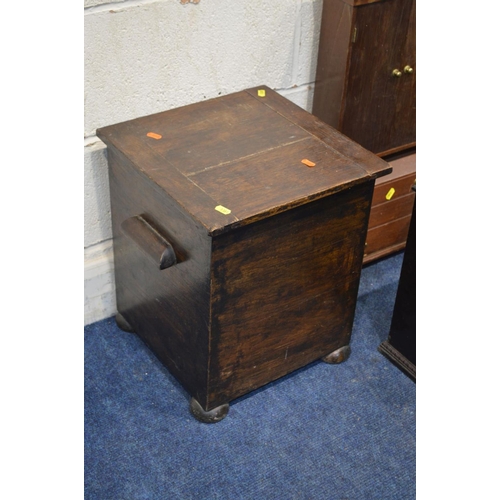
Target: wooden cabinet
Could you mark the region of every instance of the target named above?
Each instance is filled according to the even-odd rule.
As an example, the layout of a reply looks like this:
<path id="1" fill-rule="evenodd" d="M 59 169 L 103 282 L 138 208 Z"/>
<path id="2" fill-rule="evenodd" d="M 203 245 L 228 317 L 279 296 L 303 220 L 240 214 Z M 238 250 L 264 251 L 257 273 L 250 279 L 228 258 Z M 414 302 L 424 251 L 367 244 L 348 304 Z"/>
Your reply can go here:
<path id="1" fill-rule="evenodd" d="M 379 351 L 385 355 L 402 370 L 414 380 L 416 380 L 416 200 L 415 200 L 404 258 L 401 271 L 389 334 L 387 339 L 379 347 Z"/>
<path id="2" fill-rule="evenodd" d="M 415 0 L 324 0 L 313 110 L 313 114 L 376 154 L 383 156 L 414 147 L 416 142 L 415 15 Z"/>
<path id="3" fill-rule="evenodd" d="M 384 256 L 401 250 L 405 248 L 410 224 L 412 209 L 415 199 L 415 193 L 412 188 L 416 182 L 415 174 L 416 166 L 416 154 L 411 154 L 389 161 L 393 170 L 391 174 L 377 179 L 373 196 L 363 260 L 365 264 Z"/>
<path id="4" fill-rule="evenodd" d="M 386 159 L 393 167 L 393 174 L 382 179 L 376 184 L 365 251 L 364 263 L 405 248 L 411 216 L 411 209 L 414 197 L 410 190 L 416 176 L 416 52 L 415 44 L 416 30 L 416 13 L 415 0 L 324 0 L 321 27 L 316 82 L 313 105 L 313 114 L 372 152 Z M 394 196 L 386 197 L 391 189 L 395 190 Z M 401 162 L 400 158 L 406 155 L 412 156 Z"/>

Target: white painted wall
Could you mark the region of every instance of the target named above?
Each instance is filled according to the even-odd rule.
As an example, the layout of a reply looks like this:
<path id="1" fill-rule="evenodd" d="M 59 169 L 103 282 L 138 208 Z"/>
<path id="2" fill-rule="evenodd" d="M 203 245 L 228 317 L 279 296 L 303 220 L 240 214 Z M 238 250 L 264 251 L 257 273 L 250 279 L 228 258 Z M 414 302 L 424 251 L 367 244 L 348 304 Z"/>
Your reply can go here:
<path id="1" fill-rule="evenodd" d="M 115 314 L 115 310 L 109 195 L 105 145 L 95 136 L 95 130 L 99 127 L 170 109 L 263 84 L 267 85 L 305 109 L 311 112 L 320 27 L 322 0 L 202 0 L 186 3 L 181 0 L 85 0 L 85 134 L 84 138 L 85 170 L 85 325 Z"/>

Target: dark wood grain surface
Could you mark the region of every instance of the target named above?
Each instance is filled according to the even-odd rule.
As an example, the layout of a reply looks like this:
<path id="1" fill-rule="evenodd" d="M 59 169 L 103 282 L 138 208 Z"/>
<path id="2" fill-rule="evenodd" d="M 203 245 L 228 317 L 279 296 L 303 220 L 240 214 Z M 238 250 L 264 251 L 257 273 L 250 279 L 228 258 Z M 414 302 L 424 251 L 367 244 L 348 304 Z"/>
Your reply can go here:
<path id="1" fill-rule="evenodd" d="M 391 345 L 404 355 L 412 364 L 416 365 L 416 199 L 415 201 L 408 236 L 407 245 L 403 261 L 394 308 L 389 335 L 389 341 Z"/>
<path id="2" fill-rule="evenodd" d="M 196 401 L 191 404 L 204 421 L 210 420 L 204 412 L 223 406 L 233 399 L 349 344 L 370 208 L 376 178 L 391 171 L 389 164 L 265 86 L 99 129 L 96 133 L 108 146 L 118 324 L 138 334 Z M 258 90 L 265 90 L 265 97 L 260 97 Z"/>
<path id="3" fill-rule="evenodd" d="M 407 148 L 414 145 L 416 134 L 416 74 L 405 74 L 402 69 L 409 64 L 415 70 L 415 59 L 414 2 L 409 0 L 389 0 L 359 7 L 355 11 L 356 42 L 352 44 L 348 78 L 339 127 L 345 134 L 368 149 L 381 155 L 400 149 Z M 393 69 L 399 69 L 403 74 L 400 78 L 392 76 Z"/>
<path id="4" fill-rule="evenodd" d="M 313 106 L 313 114 L 336 129 L 340 129 L 341 113 L 346 86 L 350 53 L 350 48 L 354 34 L 353 19 L 354 11 L 350 3 L 338 0 L 323 0 L 319 46 Z"/>
<path id="5" fill-rule="evenodd" d="M 410 377 L 416 382 L 416 199 L 415 199 L 401 271 L 388 338 L 379 347 L 379 351 L 383 353 Z"/>
<path id="6" fill-rule="evenodd" d="M 213 306 L 211 347 L 212 361 L 209 380 L 210 408 L 223 403 L 288 373 L 337 349 L 349 344 L 360 274 L 363 246 L 373 185 L 372 181 L 364 184 L 215 238 L 213 248 Z"/>
<path id="7" fill-rule="evenodd" d="M 388 163 L 378 157 L 331 126 L 315 116 L 296 105 L 276 92 L 271 91 L 267 95 L 267 99 L 263 103 L 271 107 L 283 117 L 296 123 L 313 136 L 323 141 L 326 145 L 335 150 L 347 159 L 352 159 L 367 172 L 370 177 L 380 177 L 389 174 L 392 170 Z M 247 91 L 255 98 L 257 91 L 259 87 Z"/>
<path id="8" fill-rule="evenodd" d="M 183 385 L 187 391 L 201 401 L 206 399 L 208 352 L 208 328 L 210 312 L 210 272 L 211 240 L 203 226 L 199 225 L 178 207 L 169 196 L 141 172 L 121 153 L 108 145 L 108 156 L 111 200 L 116 296 L 118 310 L 135 332 L 143 339 L 162 362 Z M 167 269 L 161 270 L 158 262 L 146 254 L 142 246 L 132 241 L 123 229 L 123 223 L 138 215 L 150 222 L 167 239 L 174 249 L 178 262 Z"/>
<path id="9" fill-rule="evenodd" d="M 313 107 L 313 114 L 320 118 L 369 150 L 381 156 L 414 147 L 416 140 L 416 10 L 414 0 L 379 0 L 375 1 L 345 0 L 324 0 Z M 402 72 L 400 77 L 393 76 L 394 69 Z M 404 71 L 406 66 L 412 67 L 412 74 Z"/>
<path id="10" fill-rule="evenodd" d="M 132 163 L 171 197 L 214 235 L 272 215 L 279 211 L 303 204 L 349 186 L 389 172 L 390 168 L 387 164 L 265 86 L 233 94 L 100 129 L 96 133 L 104 142 L 123 152 Z M 242 176 L 242 183 L 262 187 L 247 194 L 245 189 L 232 193 L 234 186 L 227 186 L 227 180 L 234 171 Z M 317 165 L 310 168 L 301 163 L 306 158 Z M 224 214 L 214 209 L 221 205 L 231 212 Z M 266 97 L 258 97 L 258 89 L 266 90 Z M 147 136 L 151 132 L 160 138 Z M 217 186 L 217 178 L 222 185 Z"/>

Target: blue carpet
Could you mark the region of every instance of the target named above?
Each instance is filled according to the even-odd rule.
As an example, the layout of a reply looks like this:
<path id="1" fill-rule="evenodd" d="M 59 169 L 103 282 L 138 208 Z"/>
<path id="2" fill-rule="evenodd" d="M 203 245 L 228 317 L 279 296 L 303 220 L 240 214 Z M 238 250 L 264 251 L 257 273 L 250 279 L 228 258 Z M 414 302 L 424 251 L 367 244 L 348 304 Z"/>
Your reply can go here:
<path id="1" fill-rule="evenodd" d="M 353 354 L 344 364 L 336 365 L 316 362 L 233 402 L 227 417 L 217 424 L 201 424 L 192 417 L 188 408 L 189 396 L 135 335 L 121 332 L 112 317 L 85 327 L 85 499 L 92 500 L 245 499 L 382 500 L 415 498 L 416 459 L 416 385 L 377 351 L 378 344 L 387 338 L 403 255 L 399 253 L 363 268 L 351 345 Z"/>

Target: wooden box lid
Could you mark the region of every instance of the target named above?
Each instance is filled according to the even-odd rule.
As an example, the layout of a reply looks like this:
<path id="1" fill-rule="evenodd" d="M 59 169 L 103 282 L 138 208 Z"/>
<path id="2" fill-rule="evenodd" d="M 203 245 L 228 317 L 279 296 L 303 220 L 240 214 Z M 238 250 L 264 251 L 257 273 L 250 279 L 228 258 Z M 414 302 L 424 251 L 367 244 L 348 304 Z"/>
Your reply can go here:
<path id="1" fill-rule="evenodd" d="M 390 172 L 391 168 L 387 163 L 266 86 L 255 88 L 98 129 L 96 134 L 107 145 L 115 148 L 127 157 L 135 167 L 159 186 L 207 229 L 209 234 L 215 235 L 306 203 Z"/>

